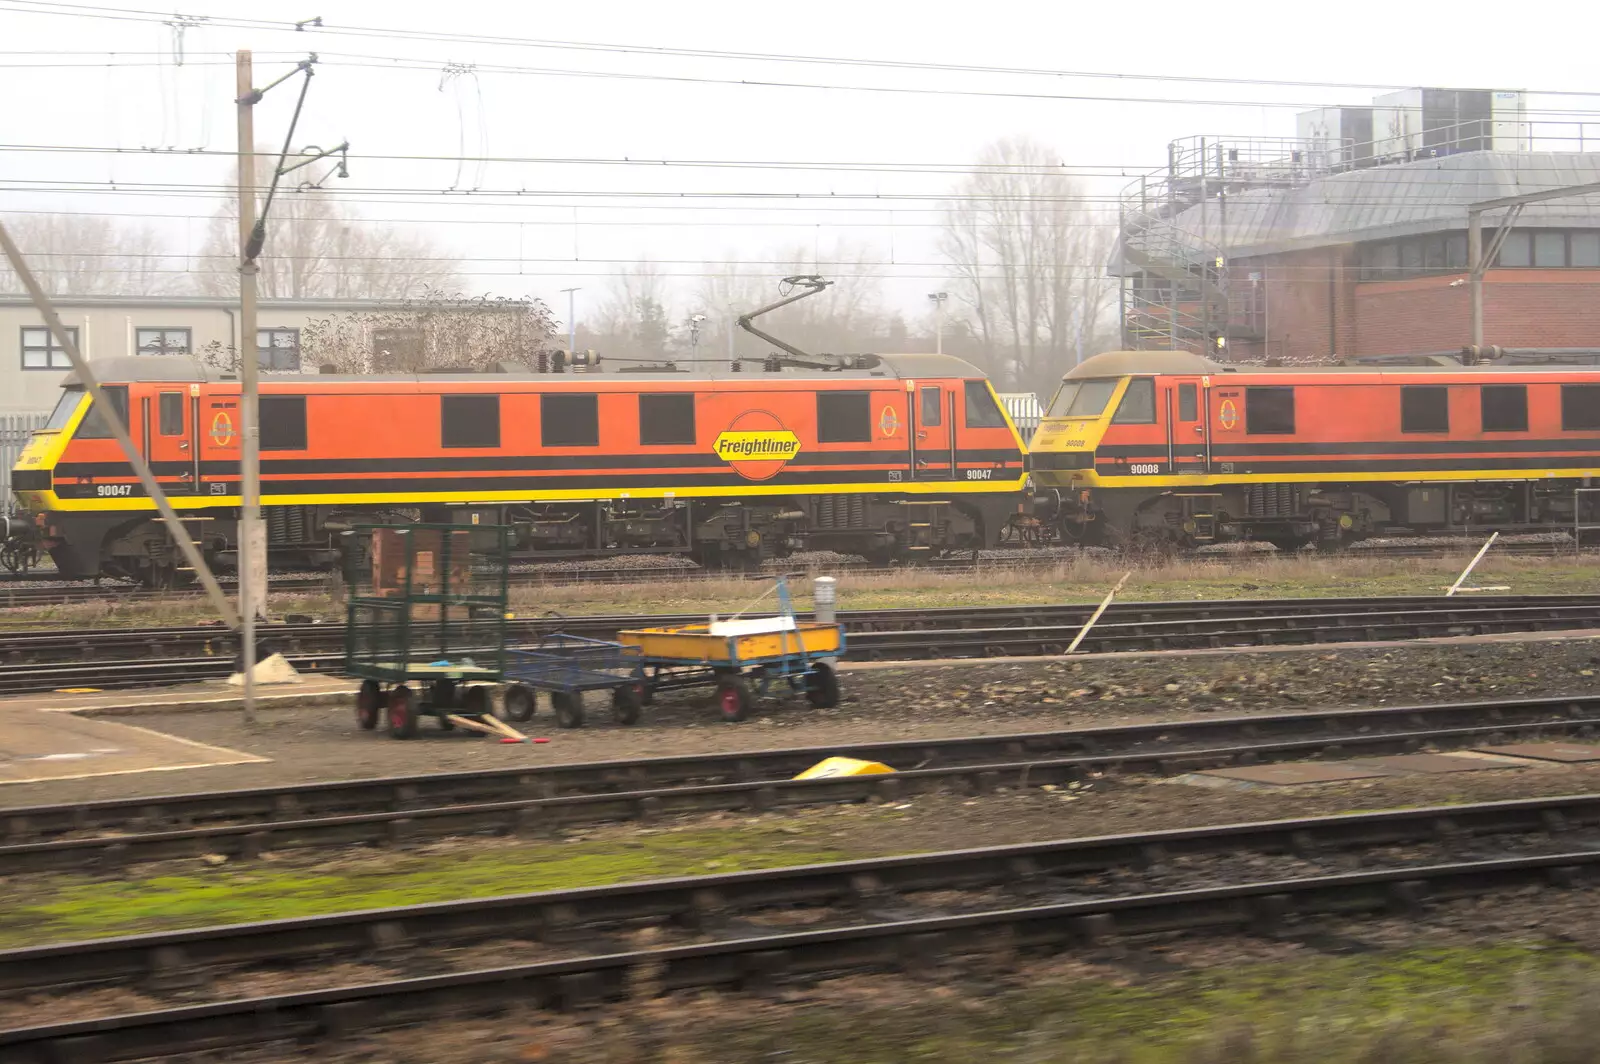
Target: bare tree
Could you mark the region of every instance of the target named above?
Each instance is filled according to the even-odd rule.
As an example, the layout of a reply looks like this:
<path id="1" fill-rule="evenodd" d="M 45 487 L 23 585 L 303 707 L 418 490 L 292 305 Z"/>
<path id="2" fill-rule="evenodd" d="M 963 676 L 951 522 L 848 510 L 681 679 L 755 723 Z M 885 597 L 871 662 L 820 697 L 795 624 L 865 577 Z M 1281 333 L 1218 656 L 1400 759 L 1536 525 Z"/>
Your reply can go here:
<path id="1" fill-rule="evenodd" d="M 547 306 L 541 300 L 452 294 L 429 288 L 421 296 L 369 311 L 340 313 L 309 322 L 300 332 L 300 360 L 302 369 L 326 366 L 345 374 L 410 373 L 439 368 L 490 369 L 499 364 L 521 365 L 533 369 L 547 369 L 553 349 L 554 321 Z M 215 343 L 198 353 L 207 364 L 234 370 L 239 360 L 232 349 Z"/>
<path id="2" fill-rule="evenodd" d="M 940 251 L 952 268 L 953 299 L 965 308 L 972 333 L 982 346 L 984 364 L 1004 387 L 1048 390 L 1079 355 L 1092 353 L 1106 327 L 1111 291 L 1105 268 L 1115 234 L 1109 219 L 1083 205 L 1081 185 L 1061 171 L 1060 160 L 1045 147 L 1027 138 L 1005 138 L 989 146 L 946 204 Z"/>
<path id="3" fill-rule="evenodd" d="M 155 230 L 145 226 L 121 224 L 105 218 L 52 214 L 6 216 L 4 223 L 46 289 L 57 296 L 113 295 L 144 296 L 171 294 L 183 290 L 184 276 L 179 259 L 169 253 Z M 0 260 L 0 291 L 21 292 L 21 284 L 7 264 Z"/>
<path id="4" fill-rule="evenodd" d="M 258 292 L 264 298 L 399 299 L 416 296 L 426 289 L 454 290 L 461 283 L 456 264 L 427 238 L 390 226 L 367 222 L 321 187 L 280 187 L 269 212 L 266 247 L 259 261 Z M 237 203 L 231 202 L 212 216 L 201 254 L 208 267 L 197 274 L 197 286 L 204 295 L 230 295 L 237 291 L 235 268 L 239 252 Z M 262 147 L 255 156 L 258 189 L 265 193 L 277 155 Z"/>
<path id="5" fill-rule="evenodd" d="M 672 327 L 671 297 L 666 280 L 655 263 L 643 261 L 631 267 L 624 267 L 612 280 L 609 292 L 593 313 L 585 333 L 606 358 L 658 360 L 669 355 L 675 340 Z"/>

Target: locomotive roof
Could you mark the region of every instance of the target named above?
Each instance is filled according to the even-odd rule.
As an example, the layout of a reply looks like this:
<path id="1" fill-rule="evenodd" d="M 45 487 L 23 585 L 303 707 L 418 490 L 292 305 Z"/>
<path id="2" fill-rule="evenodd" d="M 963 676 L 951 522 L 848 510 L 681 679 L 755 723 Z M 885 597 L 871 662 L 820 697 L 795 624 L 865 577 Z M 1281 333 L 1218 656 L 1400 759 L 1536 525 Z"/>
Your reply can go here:
<path id="1" fill-rule="evenodd" d="M 1517 364 L 1481 363 L 1469 365 L 1453 361 L 1416 365 L 1372 363 L 1277 366 L 1222 363 L 1188 351 L 1113 351 L 1092 356 L 1066 372 L 1064 380 L 1142 375 L 1208 375 L 1231 374 L 1272 375 L 1299 374 L 1414 374 L 1579 373 L 1600 371 L 1600 366 L 1557 364 Z"/>
<path id="2" fill-rule="evenodd" d="M 773 373 L 752 362 L 737 374 L 727 369 L 643 372 L 617 369 L 602 363 L 600 368 L 558 373 L 538 373 L 519 366 L 506 366 L 503 370 L 386 374 L 263 373 L 263 382 L 306 381 L 532 381 L 632 380 L 655 381 L 756 381 L 775 378 L 794 380 L 858 380 L 944 377 L 983 378 L 987 375 L 971 363 L 949 354 L 882 354 L 862 356 L 869 363 L 862 368 L 820 369 L 785 367 Z M 169 383 L 233 381 L 235 373 L 205 366 L 190 356 L 124 356 L 94 360 L 95 375 L 100 381 Z M 67 372 L 62 386 L 80 385 L 76 371 Z"/>

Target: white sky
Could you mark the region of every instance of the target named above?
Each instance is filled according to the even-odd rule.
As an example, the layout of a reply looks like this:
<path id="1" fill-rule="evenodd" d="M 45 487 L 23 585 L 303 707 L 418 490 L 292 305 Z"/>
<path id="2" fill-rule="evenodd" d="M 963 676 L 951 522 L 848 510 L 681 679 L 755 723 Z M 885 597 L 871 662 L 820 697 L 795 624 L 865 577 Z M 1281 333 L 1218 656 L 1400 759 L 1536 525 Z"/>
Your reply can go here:
<path id="1" fill-rule="evenodd" d="M 0 98 L 7 101 L 0 159 L 0 210 L 102 211 L 162 224 L 177 247 L 197 250 L 231 164 L 222 154 L 140 154 L 153 145 L 231 154 L 234 140 L 232 50 L 255 49 L 258 86 L 313 49 L 322 55 L 295 145 L 352 143 L 350 179 L 328 182 L 369 218 L 407 221 L 463 257 L 474 289 L 544 298 L 565 318 L 564 287 L 583 285 L 580 302 L 600 297 L 617 267 L 647 257 L 691 288 L 709 260 L 767 263 L 781 246 L 830 249 L 840 237 L 878 248 L 891 301 L 916 315 L 942 276 L 933 248 L 933 200 L 957 181 L 958 172 L 904 172 L 904 166 L 952 171 L 997 137 L 1023 133 L 1052 146 L 1104 196 L 1163 161 L 1168 140 L 1198 134 L 1293 136 L 1295 111 L 1327 103 L 1366 103 L 1385 86 L 1432 85 L 1583 93 L 1595 88 L 1595 8 L 1577 3 L 1545 3 L 1523 17 L 1510 5 L 1351 2 L 1313 7 L 1276 2 L 1180 3 L 872 3 L 593 2 L 585 4 L 355 2 L 243 3 L 184 0 L 183 15 L 285 21 L 321 16 L 327 28 L 302 33 L 205 23 L 184 33 L 185 66 L 173 64 L 173 32 L 151 8 L 122 19 L 44 14 L 67 6 L 0 0 Z M 444 39 L 450 34 L 1106 73 L 1125 77 L 1039 76 L 633 54 Z M 257 139 L 280 144 L 298 87 L 294 81 L 273 91 L 257 112 Z M 877 171 L 664 167 L 661 160 L 885 164 Z M 651 80 L 642 76 L 942 90 L 938 93 L 882 92 Z M 459 161 L 462 156 L 647 160 L 657 166 Z M 1533 95 L 1531 108 L 1588 111 L 1596 97 Z M 1268 85 L 1148 80 L 1148 76 L 1259 79 L 1338 84 Z M 22 144 L 117 148 L 128 154 L 17 151 Z M 138 182 L 195 186 L 187 196 L 136 194 Z M 336 33 L 354 27 L 405 31 L 416 39 Z M 477 73 L 445 80 L 446 64 L 477 64 Z M 775 197 L 763 200 L 673 195 L 741 192 Z M 551 76 L 553 69 L 626 75 L 622 77 Z M 1070 100 L 952 93 L 1057 94 Z M 865 197 L 825 203 L 797 194 Z M 372 158 L 385 155 L 430 156 L 433 161 Z"/>

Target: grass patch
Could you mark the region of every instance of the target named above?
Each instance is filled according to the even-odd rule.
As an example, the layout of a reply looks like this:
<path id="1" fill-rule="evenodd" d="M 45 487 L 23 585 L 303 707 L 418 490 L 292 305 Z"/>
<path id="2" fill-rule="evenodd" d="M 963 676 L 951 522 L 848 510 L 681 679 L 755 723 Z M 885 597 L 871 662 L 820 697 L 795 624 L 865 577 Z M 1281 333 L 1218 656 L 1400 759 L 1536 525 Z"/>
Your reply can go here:
<path id="1" fill-rule="evenodd" d="M 1190 559 L 1082 559 L 1042 568 L 992 568 L 979 575 L 912 569 L 891 573 L 840 573 L 840 605 L 846 609 L 1095 603 L 1128 568 L 1135 573 L 1119 597 L 1123 601 L 1402 595 L 1440 595 L 1454 580 L 1470 554 L 1404 558 L 1365 557 L 1353 552 L 1332 556 L 1260 557 L 1205 561 Z M 513 588 L 511 606 L 521 616 L 730 612 L 750 602 L 766 588 L 743 578 L 667 577 L 636 584 L 600 583 Z M 202 598 L 190 596 L 120 602 L 83 603 L 0 611 L 0 629 L 60 627 L 86 628 L 204 623 L 214 619 Z M 1600 585 L 1600 563 L 1568 557 L 1491 556 L 1476 570 L 1470 583 L 1481 586 L 1508 585 L 1513 594 L 1567 593 Z M 274 597 L 273 612 L 343 620 L 341 609 L 327 593 Z M 791 582 L 797 608 L 810 609 L 809 578 Z M 755 608 L 773 608 L 770 594 Z"/>
<path id="2" fill-rule="evenodd" d="M 857 1006 L 764 1011 L 751 1019 L 715 1024 L 671 1056 L 679 1064 L 720 1064 L 759 1059 L 791 1059 L 812 1064 L 876 1064 L 911 1060 L 987 1064 L 997 1059 L 1043 1064 L 1357 1064 L 1575 1064 L 1600 1058 L 1592 1047 L 1600 964 L 1589 955 L 1560 948 L 1509 946 L 1425 949 L 1332 958 L 1320 955 L 1286 963 L 1234 965 L 1127 985 L 1102 975 L 1054 975 L 1033 989 L 988 996 L 923 994 Z"/>
<path id="3" fill-rule="evenodd" d="M 47 942 L 446 901 L 455 899 L 609 884 L 661 877 L 728 872 L 836 860 L 841 855 L 774 830 L 729 827 L 583 841 L 543 843 L 439 855 L 387 855 L 356 860 L 344 868 L 279 869 L 265 862 L 193 873 L 107 882 L 69 876 L 14 881 L 0 923 L 0 946 L 13 947 Z"/>

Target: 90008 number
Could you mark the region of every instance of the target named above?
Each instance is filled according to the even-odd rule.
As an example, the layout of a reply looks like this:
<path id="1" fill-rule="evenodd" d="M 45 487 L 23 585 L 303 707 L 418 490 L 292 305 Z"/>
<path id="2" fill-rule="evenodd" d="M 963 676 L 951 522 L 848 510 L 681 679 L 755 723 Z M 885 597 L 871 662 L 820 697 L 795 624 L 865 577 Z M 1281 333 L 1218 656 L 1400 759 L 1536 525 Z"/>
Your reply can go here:
<path id="1" fill-rule="evenodd" d="M 1159 474 L 1160 470 L 1159 464 L 1141 464 L 1135 463 L 1130 465 L 1130 473 L 1137 475 Z"/>

